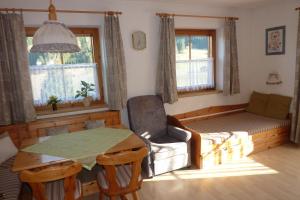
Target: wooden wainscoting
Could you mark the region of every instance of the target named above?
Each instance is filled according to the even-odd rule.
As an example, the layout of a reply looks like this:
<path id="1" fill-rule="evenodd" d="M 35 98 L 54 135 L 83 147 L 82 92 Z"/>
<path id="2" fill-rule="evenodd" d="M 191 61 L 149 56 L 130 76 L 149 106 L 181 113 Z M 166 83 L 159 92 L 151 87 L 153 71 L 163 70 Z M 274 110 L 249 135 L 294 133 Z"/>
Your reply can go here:
<path id="1" fill-rule="evenodd" d="M 72 132 L 77 131 L 84 130 L 85 125 L 85 121 L 90 120 L 104 120 L 107 127 L 112 127 L 117 126 L 121 124 L 120 117 L 120 113 L 117 111 L 106 111 L 102 112 L 98 112 L 62 117 L 58 117 L 46 119 L 37 120 L 32 122 L 12 125 L 6 126 L 0 126 L 0 134 L 5 133 L 3 132 L 8 132 L 14 143 L 19 149 L 21 145 L 23 139 L 44 136 L 46 135 L 46 129 L 48 128 L 64 126 L 68 126 L 69 131 Z"/>

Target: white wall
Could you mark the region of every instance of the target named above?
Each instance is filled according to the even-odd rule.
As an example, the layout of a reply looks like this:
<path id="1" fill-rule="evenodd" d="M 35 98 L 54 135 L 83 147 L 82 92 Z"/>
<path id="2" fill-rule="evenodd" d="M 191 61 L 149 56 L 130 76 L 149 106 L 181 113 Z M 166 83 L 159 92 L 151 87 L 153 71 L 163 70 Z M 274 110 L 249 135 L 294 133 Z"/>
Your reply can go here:
<path id="1" fill-rule="evenodd" d="M 249 67 L 248 63 L 253 61 L 250 58 L 249 39 L 251 16 L 249 10 L 241 10 L 222 7 L 211 7 L 200 4 L 159 3 L 155 2 L 146 2 L 118 0 L 72 0 L 71 4 L 69 0 L 55 0 L 55 4 L 58 9 L 107 10 L 119 10 L 123 12 L 120 18 L 122 32 L 124 43 L 128 83 L 128 97 L 155 93 L 155 81 L 159 44 L 159 18 L 155 16 L 155 12 L 170 12 L 190 14 L 225 16 L 239 16 L 240 20 L 237 23 L 239 58 L 240 70 L 241 94 L 230 97 L 225 97 L 221 94 L 216 94 L 192 97 L 181 98 L 178 102 L 172 105 L 166 105 L 167 113 L 172 114 L 186 112 L 213 105 L 217 105 L 234 104 L 247 102 L 252 88 L 252 80 L 249 80 L 249 74 L 255 70 Z M 58 18 L 68 26 L 98 26 L 102 31 L 103 21 L 103 17 L 98 15 L 70 14 L 59 14 Z M 216 20 L 185 18 L 176 18 L 176 28 L 217 28 L 219 41 L 222 39 L 222 32 L 223 24 L 222 20 Z M 0 7 L 44 8 L 48 8 L 48 0 L 0 0 Z M 131 33 L 137 30 L 145 31 L 147 38 L 147 49 L 140 51 L 134 50 L 131 46 Z M 39 25 L 47 18 L 47 14 L 25 13 L 24 18 L 26 25 Z M 219 55 L 218 61 L 217 72 L 220 86 L 222 76 L 222 60 Z M 123 114 L 124 123 L 127 123 L 126 110 Z M 262 29 L 262 36 L 264 34 Z"/>
<path id="2" fill-rule="evenodd" d="M 248 65 L 251 72 L 249 75 L 249 82 L 251 89 L 268 93 L 278 93 L 284 95 L 293 96 L 295 75 L 296 51 L 298 20 L 298 13 L 294 9 L 300 5 L 298 0 L 285 0 L 280 2 L 282 3 L 271 4 L 251 10 L 252 25 L 251 31 L 248 35 L 249 42 L 251 40 L 250 46 L 252 54 L 249 56 L 252 58 Z M 283 55 L 275 55 L 265 56 L 265 29 L 284 25 L 286 26 L 286 53 Z M 281 76 L 283 84 L 275 86 L 265 85 L 268 75 L 271 71 L 277 71 Z"/>

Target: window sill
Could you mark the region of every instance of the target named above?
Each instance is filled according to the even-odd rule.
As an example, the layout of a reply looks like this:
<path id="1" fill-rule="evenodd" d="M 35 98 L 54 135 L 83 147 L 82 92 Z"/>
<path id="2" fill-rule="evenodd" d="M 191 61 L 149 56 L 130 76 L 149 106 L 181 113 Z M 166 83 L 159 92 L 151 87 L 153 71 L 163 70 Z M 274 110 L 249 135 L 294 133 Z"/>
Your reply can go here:
<path id="1" fill-rule="evenodd" d="M 37 111 L 37 119 L 42 119 L 56 117 L 66 116 L 80 114 L 95 112 L 108 110 L 108 108 L 106 104 L 101 104 L 103 105 L 94 105 L 87 107 L 78 107 L 62 108 L 55 111 L 49 110 L 41 111 Z"/>
<path id="2" fill-rule="evenodd" d="M 179 95 L 179 98 L 191 97 L 196 96 L 210 95 L 213 94 L 219 94 L 223 92 L 222 90 L 206 90 L 202 91 L 198 91 L 186 92 L 177 94 Z"/>

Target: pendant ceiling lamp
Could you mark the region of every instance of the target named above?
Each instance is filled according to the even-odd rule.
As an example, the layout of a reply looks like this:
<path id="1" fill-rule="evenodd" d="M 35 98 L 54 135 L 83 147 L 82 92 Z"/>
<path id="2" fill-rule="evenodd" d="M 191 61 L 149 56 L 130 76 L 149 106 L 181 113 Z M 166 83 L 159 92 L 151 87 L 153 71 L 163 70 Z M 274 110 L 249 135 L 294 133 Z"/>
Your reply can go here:
<path id="1" fill-rule="evenodd" d="M 79 52 L 80 50 L 79 46 L 78 46 L 76 37 L 64 24 L 57 21 L 56 9 L 51 0 L 50 3 L 49 9 L 48 21 L 45 21 L 43 25 L 36 31 L 33 37 L 33 45 L 29 52 L 36 53 L 59 53 L 57 52 L 64 53 L 70 53 Z"/>

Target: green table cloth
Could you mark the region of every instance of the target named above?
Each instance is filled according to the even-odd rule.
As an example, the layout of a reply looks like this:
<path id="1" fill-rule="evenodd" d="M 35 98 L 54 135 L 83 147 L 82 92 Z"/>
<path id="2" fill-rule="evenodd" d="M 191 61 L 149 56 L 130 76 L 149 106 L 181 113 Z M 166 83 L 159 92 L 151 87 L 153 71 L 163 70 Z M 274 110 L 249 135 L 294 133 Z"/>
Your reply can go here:
<path id="1" fill-rule="evenodd" d="M 22 151 L 60 157 L 80 162 L 85 169 L 91 170 L 96 163 L 96 156 L 106 151 L 117 144 L 129 137 L 133 133 L 127 129 L 101 128 L 97 128 L 88 130 L 51 136 L 47 140 L 22 149 Z"/>

